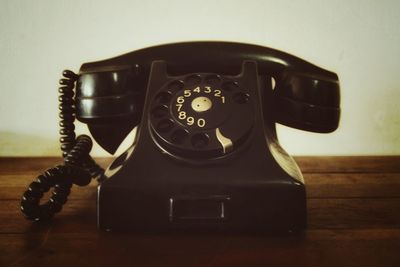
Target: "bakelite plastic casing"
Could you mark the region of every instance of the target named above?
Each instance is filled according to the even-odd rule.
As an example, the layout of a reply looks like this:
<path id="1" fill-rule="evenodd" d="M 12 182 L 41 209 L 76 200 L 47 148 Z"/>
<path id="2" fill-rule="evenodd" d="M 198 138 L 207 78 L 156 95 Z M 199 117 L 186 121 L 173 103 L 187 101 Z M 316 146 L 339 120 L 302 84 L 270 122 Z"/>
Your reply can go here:
<path id="1" fill-rule="evenodd" d="M 267 75 L 274 78 L 276 84 L 273 91 L 274 99 L 272 103 L 275 107 L 272 111 L 276 122 L 292 127 L 308 131 L 326 133 L 334 131 L 338 126 L 340 114 L 340 93 L 337 75 L 289 54 L 269 48 L 247 44 L 223 42 L 189 42 L 163 45 L 139 50 L 107 60 L 83 64 L 80 71 L 80 76 L 78 80 L 76 102 L 78 119 L 88 124 L 89 129 L 96 140 L 102 147 L 110 153 L 114 153 L 124 138 L 139 122 L 142 110 L 152 62 L 156 60 L 163 60 L 167 62 L 170 75 L 194 73 L 216 73 L 222 75 L 234 75 L 240 72 L 243 60 L 252 60 L 257 62 L 259 75 Z"/>
<path id="2" fill-rule="evenodd" d="M 264 47 L 244 44 L 217 42 L 195 42 L 166 45 L 143 49 L 108 60 L 85 64 L 81 67 L 76 96 L 77 119 L 86 123 L 97 142 L 112 154 L 124 138 L 134 127 L 138 126 L 135 145 L 116 159 L 104 174 L 108 178 L 98 188 L 98 226 L 103 229 L 180 229 L 185 228 L 250 229 L 273 229 L 298 230 L 306 227 L 306 198 L 304 182 L 300 171 L 293 159 L 281 148 L 277 140 L 275 126 L 276 122 L 300 129 L 322 133 L 334 131 L 338 126 L 340 112 L 339 101 L 339 87 L 337 75 L 288 54 Z M 228 127 L 224 134 L 251 127 L 239 144 L 233 143 L 233 149 L 228 153 L 214 152 L 208 156 L 199 156 L 201 151 L 191 148 L 179 153 L 185 144 L 173 149 L 165 144 L 152 125 L 152 109 L 155 96 L 168 82 L 181 79 L 191 74 L 214 75 L 234 81 L 248 97 L 252 115 L 250 119 L 247 112 L 235 112 L 237 124 Z"/>

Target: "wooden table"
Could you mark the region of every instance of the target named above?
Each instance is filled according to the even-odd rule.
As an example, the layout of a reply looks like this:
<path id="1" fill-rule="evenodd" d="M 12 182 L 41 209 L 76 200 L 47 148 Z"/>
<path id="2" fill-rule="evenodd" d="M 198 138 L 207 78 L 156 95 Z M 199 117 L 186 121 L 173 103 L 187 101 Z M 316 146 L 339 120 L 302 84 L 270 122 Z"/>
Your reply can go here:
<path id="1" fill-rule="evenodd" d="M 303 171 L 307 185 L 308 207 L 308 230 L 299 235 L 266 234 L 166 233 L 110 233 L 98 231 L 96 227 L 96 190 L 95 183 L 83 188 L 75 187 L 68 202 L 61 213 L 48 223 L 33 223 L 25 220 L 19 211 L 20 197 L 27 184 L 41 171 L 60 162 L 57 158 L 0 158 L 0 266 L 244 266 L 400 266 L 400 155 L 391 157 L 297 157 L 296 160 Z M 100 159 L 103 166 L 110 159 Z"/>

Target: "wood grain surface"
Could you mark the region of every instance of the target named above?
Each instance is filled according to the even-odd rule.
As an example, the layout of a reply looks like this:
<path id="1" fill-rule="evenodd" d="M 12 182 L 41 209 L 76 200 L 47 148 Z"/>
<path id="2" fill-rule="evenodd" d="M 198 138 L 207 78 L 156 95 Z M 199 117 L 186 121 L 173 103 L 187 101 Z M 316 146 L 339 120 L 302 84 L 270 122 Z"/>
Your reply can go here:
<path id="1" fill-rule="evenodd" d="M 74 186 L 68 202 L 60 213 L 49 223 L 34 223 L 25 220 L 19 210 L 20 198 L 29 183 L 42 171 L 61 162 L 58 158 L 0 158 L 0 266 L 247 266 L 400 266 L 400 156 L 380 157 L 373 157 L 299 157 L 295 158 L 303 172 L 307 187 L 308 229 L 300 234 L 266 233 L 177 233 L 111 233 L 99 231 L 96 227 L 96 183 L 92 182 L 90 186 L 81 188 Z M 111 162 L 110 158 L 97 159 L 104 166 Z"/>

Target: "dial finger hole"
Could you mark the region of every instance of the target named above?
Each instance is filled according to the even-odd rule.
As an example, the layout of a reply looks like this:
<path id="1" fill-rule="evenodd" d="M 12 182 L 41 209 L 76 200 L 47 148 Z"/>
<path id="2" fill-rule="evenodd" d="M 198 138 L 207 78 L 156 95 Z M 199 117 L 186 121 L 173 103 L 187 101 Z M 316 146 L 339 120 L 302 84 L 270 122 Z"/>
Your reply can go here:
<path id="1" fill-rule="evenodd" d="M 167 86 L 168 90 L 172 91 L 170 92 L 175 92 L 179 91 L 183 89 L 184 85 L 182 81 L 174 81 L 168 84 L 170 85 Z"/>
<path id="2" fill-rule="evenodd" d="M 173 128 L 174 124 L 172 120 L 168 119 L 163 119 L 157 124 L 156 129 L 160 132 L 164 133 L 168 132 Z"/>
<path id="3" fill-rule="evenodd" d="M 155 99 L 158 103 L 165 104 L 169 103 L 172 97 L 172 95 L 168 92 L 161 92 L 156 95 Z"/>
<path id="4" fill-rule="evenodd" d="M 154 118 L 159 119 L 167 115 L 168 114 L 168 110 L 167 106 L 161 105 L 163 106 L 159 106 L 155 107 L 152 111 L 152 114 Z"/>
<path id="5" fill-rule="evenodd" d="M 247 94 L 243 93 L 239 92 L 241 93 L 237 93 L 233 96 L 233 100 L 237 103 L 240 104 L 244 104 L 248 102 L 249 98 L 249 96 Z"/>
<path id="6" fill-rule="evenodd" d="M 237 83 L 233 82 L 229 81 L 231 82 L 227 82 L 222 85 L 222 89 L 225 91 L 229 91 L 228 92 L 238 89 L 238 87 L 239 87 Z"/>
<path id="7" fill-rule="evenodd" d="M 198 134 L 193 135 L 191 139 L 191 143 L 193 147 L 198 149 L 203 148 L 207 146 L 209 142 L 209 138 L 206 134 L 202 133 L 198 133 Z"/>
<path id="8" fill-rule="evenodd" d="M 188 85 L 195 85 L 200 83 L 201 81 L 201 77 L 198 75 L 192 75 L 188 76 L 185 80 L 185 84 Z"/>
<path id="9" fill-rule="evenodd" d="M 171 141 L 176 144 L 181 144 L 187 139 L 188 135 L 188 131 L 183 129 L 177 129 L 179 130 L 175 130 L 171 135 Z"/>
<path id="10" fill-rule="evenodd" d="M 220 83 L 221 79 L 218 75 L 210 75 L 205 78 L 206 83 L 211 84 L 209 85 L 214 85 Z"/>

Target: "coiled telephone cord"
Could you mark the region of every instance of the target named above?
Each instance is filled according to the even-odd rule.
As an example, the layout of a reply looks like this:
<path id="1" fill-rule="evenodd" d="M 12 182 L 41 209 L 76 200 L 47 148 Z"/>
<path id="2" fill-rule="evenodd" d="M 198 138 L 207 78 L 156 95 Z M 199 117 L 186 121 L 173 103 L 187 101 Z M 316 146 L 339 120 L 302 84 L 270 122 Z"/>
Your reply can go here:
<path id="1" fill-rule="evenodd" d="M 60 139 L 62 154 L 64 158 L 64 164 L 49 169 L 37 177 L 35 181 L 30 184 L 22 196 L 21 205 L 21 210 L 27 219 L 35 221 L 50 220 L 57 212 L 61 211 L 62 207 L 66 202 L 73 184 L 84 186 L 89 184 L 92 178 L 97 178 L 99 183 L 103 177 L 104 170 L 98 165 L 94 161 L 89 154 L 92 147 L 92 141 L 90 137 L 86 135 L 81 135 L 76 138 L 74 122 L 75 118 L 74 93 L 74 88 L 78 75 L 68 69 L 62 72 L 63 77 L 60 81 L 59 96 Z M 52 195 L 46 203 L 40 204 L 40 201 L 44 194 L 50 190 L 53 187 Z"/>

